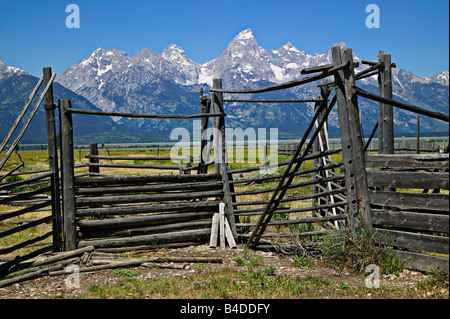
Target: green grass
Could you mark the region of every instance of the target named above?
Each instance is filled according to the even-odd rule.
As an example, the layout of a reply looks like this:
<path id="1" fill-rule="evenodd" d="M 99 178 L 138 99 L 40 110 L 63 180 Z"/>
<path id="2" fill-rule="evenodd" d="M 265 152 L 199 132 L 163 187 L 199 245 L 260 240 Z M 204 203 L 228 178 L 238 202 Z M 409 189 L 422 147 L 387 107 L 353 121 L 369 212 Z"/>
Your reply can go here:
<path id="1" fill-rule="evenodd" d="M 365 287 L 363 282 L 359 283 L 346 280 L 330 279 L 312 275 L 300 276 L 293 276 L 285 274 L 277 274 L 276 268 L 271 265 L 267 266 L 253 260 L 252 267 L 244 267 L 239 270 L 228 268 L 215 271 L 205 270 L 199 273 L 172 278 L 165 276 L 145 280 L 129 279 L 122 279 L 116 284 L 108 286 L 93 285 L 86 293 L 75 298 L 82 299 L 134 299 L 157 298 L 180 299 L 303 299 L 307 298 L 318 299 L 328 298 L 339 299 L 392 298 L 396 299 L 423 298 L 430 290 L 434 291 L 433 298 L 448 298 L 448 294 L 438 292 L 444 289 L 446 283 L 448 288 L 448 270 L 446 277 L 446 282 L 442 282 L 442 274 L 436 274 L 435 281 L 420 282 L 414 286 L 385 288 L 382 284 L 378 289 Z M 63 296 L 55 296 L 55 298 L 65 298 Z"/>

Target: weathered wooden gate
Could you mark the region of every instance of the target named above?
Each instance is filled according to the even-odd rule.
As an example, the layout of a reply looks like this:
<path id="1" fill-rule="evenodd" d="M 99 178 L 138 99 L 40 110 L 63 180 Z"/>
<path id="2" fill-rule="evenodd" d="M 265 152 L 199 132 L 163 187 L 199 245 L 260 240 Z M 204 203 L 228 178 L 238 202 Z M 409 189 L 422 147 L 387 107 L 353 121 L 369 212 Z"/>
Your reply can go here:
<path id="1" fill-rule="evenodd" d="M 51 251 L 60 251 L 63 247 L 61 232 L 61 218 L 59 188 L 59 180 L 58 157 L 56 145 L 55 119 L 52 84 L 56 74 L 52 74 L 50 68 L 44 68 L 42 76 L 32 92 L 25 106 L 0 146 L 0 152 L 4 149 L 23 118 L 42 84 L 45 88 L 18 135 L 13 142 L 0 163 L 0 169 L 4 168 L 14 151 L 18 150 L 19 144 L 34 116 L 45 99 L 45 105 L 48 139 L 48 156 L 49 168 L 45 170 L 38 170 L 21 172 L 19 171 L 25 164 L 18 151 L 17 153 L 20 163 L 11 169 L 7 173 L 0 176 L 0 181 L 5 181 L 0 184 L 0 205 L 4 205 L 5 209 L 0 214 L 2 225 L 0 232 L 0 239 L 3 243 L 0 249 L 0 257 L 3 257 L 0 266 L 0 273 L 8 272 L 19 264 L 43 253 Z M 34 230 L 24 239 L 17 239 L 20 232 Z M 41 217 L 37 218 L 25 218 L 33 213 L 43 211 L 48 213 L 40 213 Z M 41 225 L 51 223 L 51 227 L 38 228 Z M 14 219 L 18 217 L 22 218 L 18 224 Z"/>

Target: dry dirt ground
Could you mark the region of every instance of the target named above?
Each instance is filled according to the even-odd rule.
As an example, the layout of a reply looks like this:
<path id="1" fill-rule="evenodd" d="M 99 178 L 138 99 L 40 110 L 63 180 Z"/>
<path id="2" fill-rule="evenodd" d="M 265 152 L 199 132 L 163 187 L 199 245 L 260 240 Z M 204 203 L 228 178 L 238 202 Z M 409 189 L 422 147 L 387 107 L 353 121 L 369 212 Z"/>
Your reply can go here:
<path id="1" fill-rule="evenodd" d="M 347 272 L 338 272 L 326 266 L 318 258 L 311 266 L 305 267 L 295 266 L 292 257 L 293 256 L 266 251 L 256 251 L 250 250 L 245 256 L 242 249 L 212 249 L 204 245 L 173 249 L 161 249 L 157 251 L 143 252 L 138 257 L 176 256 L 181 257 L 223 257 L 223 263 L 194 264 L 190 263 L 185 263 L 182 269 L 171 269 L 140 267 L 129 268 L 135 271 L 132 279 L 143 280 L 158 278 L 162 276 L 182 280 L 189 276 L 195 276 L 202 272 L 208 271 L 212 274 L 227 269 L 232 272 L 244 271 L 244 266 L 237 263 L 235 258 L 259 258 L 265 266 L 273 265 L 276 275 L 286 274 L 295 277 L 315 276 L 339 284 L 344 284 L 353 287 L 365 287 L 365 276 L 351 274 Z M 79 287 L 71 287 L 66 284 L 67 275 L 51 276 L 46 276 L 0 288 L 0 299 L 34 299 L 75 298 L 86 294 L 93 285 L 102 286 L 119 285 L 124 278 L 111 275 L 114 270 L 106 269 L 88 273 L 80 273 Z M 400 291 L 402 295 L 407 291 L 411 291 L 412 298 L 449 298 L 448 287 L 423 290 L 417 288 L 419 284 L 427 281 L 428 277 L 423 273 L 409 270 L 405 270 L 400 273 L 388 275 L 381 275 L 380 284 L 386 291 Z M 335 298 L 337 295 L 327 295 L 325 292 L 323 296 L 319 295 L 313 296 L 313 298 Z M 372 293 L 366 291 L 363 297 L 372 298 Z M 397 295 L 387 294 L 388 298 L 403 298 Z M 163 294 L 155 298 L 166 298 Z M 384 298 L 382 294 L 376 298 Z M 417 294 L 412 293 L 415 289 Z M 348 296 L 343 298 L 352 298 Z"/>

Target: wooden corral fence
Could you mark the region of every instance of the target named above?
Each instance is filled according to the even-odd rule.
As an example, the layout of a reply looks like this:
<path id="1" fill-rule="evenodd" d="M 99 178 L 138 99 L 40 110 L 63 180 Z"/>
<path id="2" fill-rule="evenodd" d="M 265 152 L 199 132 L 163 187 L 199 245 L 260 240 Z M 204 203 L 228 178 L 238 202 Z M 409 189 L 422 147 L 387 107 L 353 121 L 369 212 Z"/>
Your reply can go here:
<path id="1" fill-rule="evenodd" d="M 211 163 L 204 162 L 197 156 L 198 165 L 192 165 L 192 156 L 181 157 L 123 156 L 99 156 L 97 144 L 91 142 L 89 158 L 89 174 L 74 174 L 72 113 L 102 116 L 118 116 L 119 113 L 86 111 L 71 108 L 70 100 L 61 100 L 61 133 L 64 225 L 64 237 L 66 245 L 69 249 L 88 246 L 114 250 L 145 245 L 164 245 L 183 242 L 187 244 L 202 241 L 206 242 L 210 233 L 212 217 L 219 209 L 219 203 L 224 199 L 224 185 L 220 174 L 189 174 L 196 169 L 200 172 Z M 175 170 L 175 174 L 127 176 L 123 175 L 110 175 L 99 172 L 101 167 L 126 168 L 136 170 L 154 169 Z M 222 113 L 205 113 L 197 115 L 165 115 L 120 113 L 120 116 L 143 118 L 174 118 L 183 119 L 215 117 L 224 117 Z M 140 161 L 149 159 L 168 160 L 168 161 L 185 160 L 187 165 L 165 165 L 109 163 L 101 163 L 100 160 Z"/>
<path id="2" fill-rule="evenodd" d="M 5 244 L 0 250 L 0 274 L 13 270 L 18 264 L 50 251 L 60 251 L 63 246 L 61 234 L 61 216 L 58 159 L 56 143 L 55 115 L 54 111 L 55 107 L 53 100 L 53 81 L 56 75 L 52 73 L 50 68 L 44 68 L 42 76 L 31 93 L 23 109 L 0 146 L 0 151 L 4 150 L 7 144 L 13 135 L 33 101 L 39 89 L 43 85 L 44 89 L 35 105 L 17 136 L 10 146 L 0 163 L 0 170 L 3 169 L 15 150 L 20 160 L 19 164 L 0 176 L 0 204 L 8 208 L 0 213 L 0 221 L 5 225 L 0 232 L 0 238 Z M 46 117 L 48 138 L 48 158 L 49 168 L 44 170 L 20 171 L 25 165 L 18 151 L 19 144 L 42 102 L 45 102 Z M 28 230 L 36 230 L 20 243 L 10 240 L 19 233 Z M 43 233 L 38 232 L 39 226 L 44 224 L 51 224 L 50 230 Z M 39 214 L 44 217 L 29 219 L 23 217 L 36 212 L 48 212 Z M 20 218 L 20 224 L 15 219 Z"/>
<path id="3" fill-rule="evenodd" d="M 391 57 L 380 50 L 378 61 L 353 61 L 352 50 L 336 46 L 331 49 L 333 63 L 302 70 L 303 78 L 262 88 L 223 90 L 221 79 L 214 79 L 209 98 L 200 91 L 200 113 L 193 115 L 137 114 L 83 110 L 71 107 L 71 100 L 59 100 L 61 139 L 61 171 L 62 219 L 59 215 L 59 174 L 57 157 L 53 97 L 49 88 L 45 90 L 50 167 L 43 175 L 19 182 L 0 185 L 0 191 L 7 190 L 5 203 L 46 193 L 51 197 L 42 204 L 52 207 L 53 243 L 44 250 L 72 250 L 88 246 L 106 250 L 136 249 L 145 246 L 177 245 L 208 242 L 215 214 L 221 211 L 226 216 L 229 233 L 236 239 L 253 248 L 294 237 L 296 243 L 325 234 L 334 229 L 345 229 L 354 235 L 360 228 L 374 233 L 376 242 L 394 246 L 397 254 L 409 267 L 421 269 L 438 264 L 448 267 L 448 217 L 449 213 L 448 176 L 449 161 L 448 154 L 394 154 L 393 106 L 449 123 L 449 116 L 392 100 Z M 75 165 L 74 155 L 72 114 L 142 118 L 201 119 L 201 152 L 200 156 L 166 157 L 100 156 L 95 142 L 90 144 L 89 164 Z M 274 164 L 265 159 L 262 166 L 230 169 L 225 132 L 225 104 L 230 102 L 269 103 L 307 103 L 315 109 L 312 118 L 295 149 L 290 149 L 288 160 Z M 311 99 L 300 100 L 238 99 L 239 94 L 250 95 L 286 89 L 321 80 L 320 95 Z M 367 142 L 363 139 L 357 98 L 367 98 L 379 102 L 379 118 Z M 340 147 L 330 147 L 328 136 L 328 116 L 335 107 L 339 111 Z M 360 89 L 356 84 L 358 80 L 378 74 L 379 94 L 373 94 Z M 43 190 L 24 191 L 17 196 L 10 194 L 11 190 L 26 184 L 38 182 L 44 179 L 50 179 Z M 128 163 L 123 161 L 150 160 L 185 161 L 185 165 L 163 165 Z M 109 175 L 102 168 L 120 168 L 138 170 L 144 175 Z M 378 129 L 378 155 L 368 155 L 368 145 Z M 369 66 L 356 75 L 354 70 L 358 62 Z M 39 251 L 10 261 L 16 263 L 37 255 Z M 89 173 L 75 174 L 75 168 L 89 166 Z M 146 173 L 148 169 L 172 171 L 158 175 Z M 23 213 L 0 213 L 0 220 Z M 51 88 L 51 81 L 46 70 L 42 79 Z M 207 135 L 210 118 L 212 122 L 212 136 Z M 0 265 L 5 270 L 13 265 L 9 263 Z M 0 249 L 5 254 L 16 247 Z M 0 234 L 7 237 L 12 231 L 8 231 Z"/>
<path id="4" fill-rule="evenodd" d="M 420 269 L 438 265 L 448 267 L 448 220 L 449 206 L 448 183 L 448 155 L 384 155 L 394 153 L 394 135 L 393 106 L 421 115 L 448 122 L 450 116 L 393 100 L 392 89 L 391 68 L 396 65 L 391 63 L 390 56 L 380 50 L 378 61 L 353 62 L 352 49 L 342 49 L 337 46 L 332 48 L 333 64 L 303 70 L 301 74 L 316 74 L 298 80 L 262 88 L 243 90 L 224 90 L 220 87 L 214 87 L 211 91 L 215 94 L 254 94 L 289 88 L 333 76 L 335 81 L 320 83 L 321 96 L 317 99 L 313 118 L 295 152 L 286 152 L 293 157 L 285 163 L 286 168 L 282 174 L 252 178 L 229 179 L 231 184 L 276 180 L 279 186 L 263 189 L 259 187 L 255 190 L 231 193 L 235 199 L 233 203 L 235 216 L 242 218 L 235 224 L 247 232 L 239 235 L 248 239 L 247 246 L 259 246 L 261 238 L 268 237 L 272 238 L 289 236 L 300 237 L 326 233 L 326 227 L 340 228 L 339 220 L 345 219 L 353 234 L 359 227 L 373 232 L 376 242 L 395 246 L 395 252 L 408 267 Z M 358 96 L 379 102 L 379 118 L 367 142 L 363 139 L 358 107 Z M 333 162 L 329 156 L 335 151 L 328 148 L 326 120 L 335 102 L 338 109 L 341 144 L 342 163 Z M 379 95 L 366 92 L 356 86 L 356 81 L 372 75 L 378 75 Z M 314 222 L 322 227 L 318 230 L 269 233 L 281 226 Z M 377 129 L 379 133 L 378 144 L 379 156 L 365 156 Z M 245 196 L 267 192 L 272 196 L 268 200 L 260 201 L 244 200 Z M 292 189 L 313 184 L 313 190 L 297 196 L 287 193 Z M 311 218 L 286 218 L 284 214 L 293 214 L 312 210 Z M 297 207 L 284 207 L 285 203 L 292 204 L 301 199 L 312 199 L 312 207 L 306 207 L 297 202 Z M 295 177 L 312 173 L 310 181 L 296 182 Z M 355 75 L 356 63 L 368 64 L 368 68 Z M 308 159 L 312 159 L 312 169 L 298 170 Z M 254 168 L 230 171 L 229 175 L 246 173 Z M 242 217 L 257 215 L 257 220 L 243 222 Z M 336 89 L 334 97 L 327 103 L 332 88 Z M 421 193 L 404 191 L 418 188 Z M 444 255 L 436 256 L 429 253 L 439 253 Z M 428 189 L 433 189 L 433 193 L 428 194 Z M 308 143 L 306 138 L 312 133 Z"/>

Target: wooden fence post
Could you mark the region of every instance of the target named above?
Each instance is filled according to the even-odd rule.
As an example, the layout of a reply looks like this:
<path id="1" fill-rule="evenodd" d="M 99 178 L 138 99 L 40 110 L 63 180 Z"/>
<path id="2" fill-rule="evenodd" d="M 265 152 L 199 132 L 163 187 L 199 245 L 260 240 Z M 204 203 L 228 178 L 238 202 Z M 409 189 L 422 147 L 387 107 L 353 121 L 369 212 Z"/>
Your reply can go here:
<path id="1" fill-rule="evenodd" d="M 359 216 L 363 228 L 371 230 L 372 226 L 370 211 L 370 205 L 368 196 L 367 179 L 365 167 L 364 153 L 358 112 L 357 97 L 352 87 L 355 83 L 352 50 L 347 48 L 341 52 L 340 46 L 334 46 L 332 50 L 333 64 L 337 66 L 347 62 L 349 63 L 349 67 L 335 74 L 336 92 L 336 96 L 338 105 L 339 123 L 341 134 L 341 140 L 347 192 L 348 212 L 350 224 L 353 233 L 358 226 L 357 217 Z"/>
<path id="2" fill-rule="evenodd" d="M 231 193 L 227 165 L 228 167 L 227 158 L 226 140 L 225 131 L 225 122 L 224 115 L 217 118 L 213 118 L 214 127 L 213 131 L 214 137 L 214 154 L 215 168 L 216 172 L 220 173 L 222 178 L 223 183 L 224 195 L 223 199 L 225 206 L 225 213 L 228 219 L 233 236 L 237 239 L 237 232 L 235 222 L 235 218 L 233 210 Z M 223 97 L 223 93 L 212 92 L 211 97 L 211 107 L 214 113 L 224 113 Z M 222 89 L 222 83 L 221 79 L 213 79 L 213 89 Z"/>
<path id="3" fill-rule="evenodd" d="M 67 110 L 71 108 L 71 100 L 59 100 L 60 108 L 61 142 L 62 174 L 63 213 L 64 229 L 64 242 L 66 251 L 76 249 L 77 247 L 75 211 L 74 162 L 73 153 L 73 135 L 72 114 Z"/>
<path id="4" fill-rule="evenodd" d="M 207 173 L 207 166 L 204 165 L 207 160 L 207 131 L 209 119 L 210 118 L 204 117 L 201 118 L 200 139 L 201 137 L 200 146 L 200 153 L 198 174 L 203 174 Z M 208 102 L 207 98 L 203 96 L 203 87 L 200 90 L 200 114 L 204 114 L 208 113 Z"/>
<path id="5" fill-rule="evenodd" d="M 98 155 L 98 144 L 96 143 L 90 143 L 89 146 L 90 151 L 90 155 L 94 155 L 94 156 Z M 100 171 L 100 167 L 96 166 L 89 166 L 89 172 L 92 173 L 99 173 Z M 89 163 L 99 163 L 99 159 L 95 158 L 89 158 Z"/>
<path id="6" fill-rule="evenodd" d="M 416 142 L 416 153 L 419 154 L 420 154 L 420 115 L 418 115 L 417 118 L 417 125 Z"/>
<path id="7" fill-rule="evenodd" d="M 55 114 L 54 110 L 55 108 L 52 85 L 45 95 L 45 106 L 48 146 L 49 169 L 53 174 L 51 180 L 52 189 L 51 193 L 52 203 L 52 213 L 53 219 L 52 223 L 53 235 L 53 242 L 56 251 L 61 251 L 62 247 L 62 230 L 60 196 L 59 174 L 58 161 L 58 156 L 56 134 Z M 49 84 L 52 74 L 52 69 L 48 67 L 43 69 L 43 75 L 44 87 Z"/>
<path id="8" fill-rule="evenodd" d="M 378 124 L 379 122 L 378 135 L 378 145 L 380 154 L 394 154 L 394 133 L 393 110 L 392 106 L 381 103 L 379 103 Z M 380 96 L 391 99 L 393 98 L 392 89 L 391 60 L 391 55 L 384 54 L 384 51 L 379 51 L 378 55 L 378 59 L 383 65 L 379 72 L 378 81 L 378 90 Z"/>

